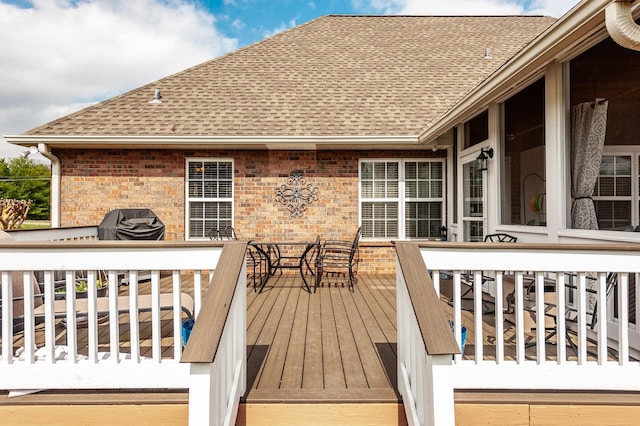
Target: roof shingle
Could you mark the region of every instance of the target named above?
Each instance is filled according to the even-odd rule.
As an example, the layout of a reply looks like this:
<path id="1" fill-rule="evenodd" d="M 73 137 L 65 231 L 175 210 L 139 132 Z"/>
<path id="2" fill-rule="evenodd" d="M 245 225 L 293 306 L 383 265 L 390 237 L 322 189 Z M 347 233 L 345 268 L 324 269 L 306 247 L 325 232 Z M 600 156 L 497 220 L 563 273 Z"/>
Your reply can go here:
<path id="1" fill-rule="evenodd" d="M 453 106 L 457 101 L 554 22 L 553 18 L 537 16 L 442 17 L 438 16 L 342 16 L 330 15 L 312 21 L 249 46 L 97 104 L 29 131 L 28 135 L 147 136 L 346 136 L 416 135 Z M 162 103 L 150 104 L 155 89 L 161 89 Z M 484 59 L 487 48 L 492 59 Z"/>

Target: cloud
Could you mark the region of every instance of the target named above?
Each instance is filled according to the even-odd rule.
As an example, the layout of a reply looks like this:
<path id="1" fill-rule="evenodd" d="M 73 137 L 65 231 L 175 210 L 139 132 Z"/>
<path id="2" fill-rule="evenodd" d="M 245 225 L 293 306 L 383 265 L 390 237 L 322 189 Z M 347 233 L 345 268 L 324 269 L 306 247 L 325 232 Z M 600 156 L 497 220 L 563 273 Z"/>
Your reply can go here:
<path id="1" fill-rule="evenodd" d="M 17 134 L 83 107 L 169 75 L 237 48 L 237 40 L 223 36 L 217 29 L 214 16 L 187 0 L 57 0 L 35 0 L 26 7 L 21 8 L 0 2 L 0 55 L 3 59 L 0 68 L 0 135 Z M 8 144 L 0 142 L 0 157 L 16 154 L 21 148 L 7 148 Z"/>
<path id="2" fill-rule="evenodd" d="M 503 15 L 526 14 L 540 14 L 559 17 L 580 1 L 578 0 L 533 0 L 529 1 L 517 0 L 436 0 L 352 0 L 353 7 L 365 13 L 399 14 L 416 15 Z"/>
<path id="3" fill-rule="evenodd" d="M 282 23 L 277 27 L 273 29 L 265 30 L 263 32 L 263 37 L 266 38 L 274 35 L 296 26 L 296 19 L 292 19 L 287 23 Z"/>
<path id="4" fill-rule="evenodd" d="M 531 13 L 548 15 L 555 17 L 560 17 L 567 12 L 572 8 L 580 2 L 577 0 L 532 0 L 529 9 Z"/>
<path id="5" fill-rule="evenodd" d="M 237 30 L 243 30 L 245 27 L 246 29 L 246 25 L 242 20 L 238 19 L 235 19 L 231 24 L 232 27 Z"/>

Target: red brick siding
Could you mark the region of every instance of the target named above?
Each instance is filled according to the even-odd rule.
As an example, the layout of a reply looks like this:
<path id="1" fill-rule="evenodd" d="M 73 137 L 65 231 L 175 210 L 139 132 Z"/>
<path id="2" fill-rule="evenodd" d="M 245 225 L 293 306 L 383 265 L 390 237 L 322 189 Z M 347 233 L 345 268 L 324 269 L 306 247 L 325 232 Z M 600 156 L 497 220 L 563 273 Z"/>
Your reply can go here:
<path id="1" fill-rule="evenodd" d="M 313 239 L 317 234 L 324 238 L 351 238 L 358 226 L 358 161 L 362 158 L 422 158 L 442 155 L 428 151 L 248 151 L 122 150 L 66 150 L 56 153 L 62 162 L 61 226 L 98 225 L 106 212 L 115 208 L 143 207 L 152 209 L 165 224 L 166 239 L 181 240 L 185 238 L 185 159 L 192 157 L 231 159 L 234 163 L 234 226 L 240 238 Z M 275 202 L 275 189 L 286 182 L 287 175 L 295 171 L 301 171 L 307 183 L 319 188 L 318 200 L 310 205 L 302 217 L 292 217 L 285 206 Z M 395 271 L 395 254 L 391 245 L 387 243 L 362 247 L 360 271 L 386 273 Z"/>

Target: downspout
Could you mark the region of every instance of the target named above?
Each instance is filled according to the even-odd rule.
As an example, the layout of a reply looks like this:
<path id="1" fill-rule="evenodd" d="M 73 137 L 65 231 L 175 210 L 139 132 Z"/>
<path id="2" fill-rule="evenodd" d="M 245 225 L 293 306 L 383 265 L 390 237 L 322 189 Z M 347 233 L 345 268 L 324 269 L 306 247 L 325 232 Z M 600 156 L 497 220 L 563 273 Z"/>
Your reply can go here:
<path id="1" fill-rule="evenodd" d="M 608 32 L 614 41 L 623 47 L 637 51 L 640 51 L 640 25 L 636 24 L 632 15 L 632 6 L 633 0 L 615 0 L 607 6 L 605 10 L 605 21 Z"/>
<path id="2" fill-rule="evenodd" d="M 50 224 L 51 228 L 60 228 L 60 178 L 61 170 L 59 158 L 52 154 L 45 143 L 38 143 L 38 151 L 42 156 L 51 161 L 51 190 L 50 213 Z"/>

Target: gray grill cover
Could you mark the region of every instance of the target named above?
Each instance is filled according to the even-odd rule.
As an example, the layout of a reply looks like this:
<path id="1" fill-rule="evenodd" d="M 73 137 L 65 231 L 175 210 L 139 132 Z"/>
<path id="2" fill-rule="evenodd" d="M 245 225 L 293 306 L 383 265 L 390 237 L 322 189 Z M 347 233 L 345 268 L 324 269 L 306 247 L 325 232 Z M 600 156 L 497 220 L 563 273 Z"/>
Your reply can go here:
<path id="1" fill-rule="evenodd" d="M 149 209 L 115 209 L 106 214 L 98 228 L 98 238 L 101 240 L 163 240 L 165 231 L 163 222 Z"/>

